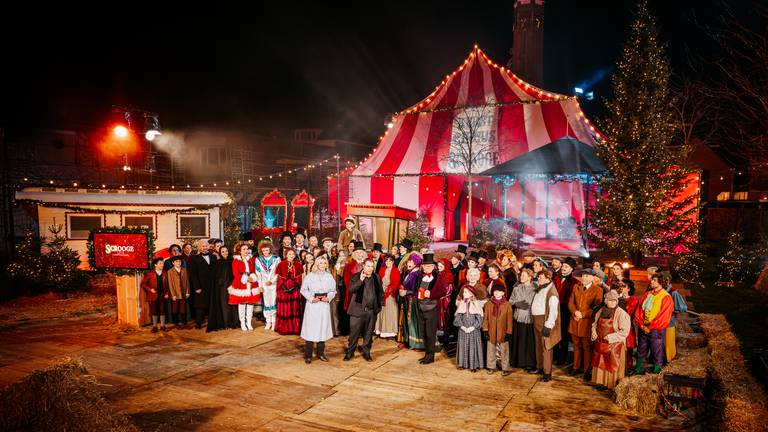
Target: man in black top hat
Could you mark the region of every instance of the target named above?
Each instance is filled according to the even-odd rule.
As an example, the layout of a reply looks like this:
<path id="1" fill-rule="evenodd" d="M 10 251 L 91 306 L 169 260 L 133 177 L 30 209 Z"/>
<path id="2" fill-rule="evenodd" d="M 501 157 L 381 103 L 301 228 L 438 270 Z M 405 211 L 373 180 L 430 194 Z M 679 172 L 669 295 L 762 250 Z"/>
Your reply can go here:
<path id="1" fill-rule="evenodd" d="M 375 270 L 376 274 L 379 274 L 379 270 L 384 266 L 384 260 L 382 259 L 383 249 L 383 245 L 379 243 L 374 243 L 372 251 L 372 258 L 375 263 Z"/>
<path id="2" fill-rule="evenodd" d="M 418 274 L 419 279 L 418 303 L 419 309 L 422 313 L 422 324 L 424 329 L 425 347 L 425 355 L 420 361 L 421 364 L 429 364 L 434 362 L 435 350 L 437 335 L 437 327 L 439 315 L 439 303 L 440 299 L 448 294 L 447 287 L 443 275 L 437 271 L 434 259 L 434 252 L 430 252 L 424 253 L 420 271 Z"/>
<path id="3" fill-rule="evenodd" d="M 215 281 L 214 264 L 217 259 L 216 256 L 211 253 L 205 240 L 199 240 L 197 244 L 198 254 L 191 258 L 188 267 L 188 271 L 190 282 L 190 289 L 193 293 L 192 303 L 195 313 L 195 328 L 198 329 L 202 328 L 203 319 L 208 310 L 209 305 L 210 295 L 214 288 Z"/>
<path id="4" fill-rule="evenodd" d="M 478 268 L 487 275 L 488 274 L 488 270 L 487 259 L 488 255 L 487 251 L 483 250 L 480 250 L 478 256 Z"/>
<path id="5" fill-rule="evenodd" d="M 467 245 L 462 244 L 458 244 L 460 245 L 457 245 L 457 249 L 455 252 L 461 255 L 460 261 L 462 265 L 462 266 L 466 268 L 467 264 L 466 259 L 468 251 L 467 250 Z"/>
<path id="6" fill-rule="evenodd" d="M 553 282 L 558 292 L 558 296 L 560 300 L 560 315 L 562 323 L 570 323 L 571 314 L 568 306 L 573 287 L 580 282 L 575 276 L 576 260 L 571 257 L 566 257 L 562 262 L 560 269 L 553 277 Z M 557 365 L 564 365 L 569 363 L 569 345 L 571 339 L 567 324 L 561 326 L 561 341 L 554 347 L 553 351 L 554 363 Z"/>
<path id="7" fill-rule="evenodd" d="M 399 267 L 401 260 L 413 249 L 413 244 L 412 240 L 406 238 L 397 243 L 397 245 L 399 254 L 396 258 L 394 264 L 395 267 Z"/>

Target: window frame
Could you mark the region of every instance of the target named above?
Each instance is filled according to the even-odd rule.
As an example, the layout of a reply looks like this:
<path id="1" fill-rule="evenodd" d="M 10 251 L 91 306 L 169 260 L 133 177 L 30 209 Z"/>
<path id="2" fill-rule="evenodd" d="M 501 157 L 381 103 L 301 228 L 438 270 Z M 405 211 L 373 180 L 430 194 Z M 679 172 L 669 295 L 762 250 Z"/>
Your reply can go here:
<path id="1" fill-rule="evenodd" d="M 100 226 L 97 228 L 103 228 L 105 225 L 105 214 L 96 212 L 65 212 L 65 219 L 66 239 L 69 240 L 78 241 L 76 240 L 83 241 L 88 240 L 89 236 L 88 234 L 83 238 L 78 238 L 72 237 L 71 221 L 72 217 L 100 217 Z"/>
<path id="2" fill-rule="evenodd" d="M 210 227 L 211 219 L 211 215 L 208 213 L 187 213 L 181 214 L 177 213 L 176 222 L 177 220 L 176 228 L 177 238 L 180 239 L 211 238 L 211 225 Z M 205 217 L 206 221 L 205 225 L 206 227 L 206 232 L 203 236 L 197 235 L 185 236 L 181 231 L 181 220 L 185 218 L 191 218 L 194 217 Z"/>

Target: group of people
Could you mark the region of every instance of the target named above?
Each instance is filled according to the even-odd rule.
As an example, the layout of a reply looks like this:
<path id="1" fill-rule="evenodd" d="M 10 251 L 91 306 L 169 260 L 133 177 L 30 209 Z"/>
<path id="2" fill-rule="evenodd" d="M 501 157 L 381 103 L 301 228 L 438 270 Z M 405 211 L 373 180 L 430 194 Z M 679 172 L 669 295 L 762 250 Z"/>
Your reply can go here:
<path id="1" fill-rule="evenodd" d="M 645 364 L 652 364 L 654 373 L 675 356 L 674 314 L 686 310 L 684 298 L 670 286 L 668 273 L 648 268 L 649 289 L 638 299 L 634 285 L 619 262 L 609 267 L 607 275 L 599 262 L 589 262 L 579 269 L 573 257 L 544 260 L 531 251 L 523 251 L 520 262 L 511 250 L 470 250 L 463 244 L 449 257 L 437 261 L 429 249 L 413 250 L 413 243 L 406 238 L 386 252 L 377 242 L 368 250 L 353 218 L 347 218 L 338 239 L 307 236 L 303 231 L 283 233 L 276 244 L 266 237 L 257 243 L 246 236 L 232 250 L 215 239 L 196 243 L 197 255 L 187 245 L 169 247 L 170 259 L 155 258 L 154 269 L 146 274 L 142 282 L 153 316 L 153 332 L 165 329 L 165 314 L 170 312 L 177 327 L 186 329 L 187 315 L 194 311 L 196 328 L 200 328 L 207 314 L 207 331 L 239 327 L 243 331 L 253 331 L 254 313 L 265 322 L 264 329 L 286 335 L 295 334 L 305 340 L 305 361 L 310 364 L 314 356 L 326 362 L 325 342 L 336 336 L 348 336 L 344 360 L 351 360 L 359 349 L 364 359 L 370 362 L 374 337 L 396 340 L 400 347 L 422 351 L 421 364 L 433 363 L 439 346 L 455 349 L 457 367 L 475 372 L 484 367 L 489 374 L 499 370 L 506 376 L 515 368 L 542 375 L 545 382 L 551 380 L 553 365 L 571 365 L 567 372 L 606 388 L 612 388 L 628 373 L 645 373 Z"/>

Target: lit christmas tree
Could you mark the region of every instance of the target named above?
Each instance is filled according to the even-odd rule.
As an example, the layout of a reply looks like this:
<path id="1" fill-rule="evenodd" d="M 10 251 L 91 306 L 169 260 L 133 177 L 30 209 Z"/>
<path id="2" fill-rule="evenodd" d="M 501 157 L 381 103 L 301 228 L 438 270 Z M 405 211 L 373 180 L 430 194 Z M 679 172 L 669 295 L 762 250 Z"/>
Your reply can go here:
<path id="1" fill-rule="evenodd" d="M 687 146 L 670 146 L 676 131 L 673 124 L 669 83 L 670 73 L 664 46 L 660 41 L 655 18 L 650 14 L 646 0 L 640 0 L 628 39 L 625 45 L 612 80 L 614 99 L 607 102 L 608 116 L 600 125 L 609 140 L 598 145 L 595 150 L 608 169 L 610 177 L 600 182 L 603 194 L 594 209 L 590 210 L 590 226 L 586 228 L 588 237 L 602 249 L 619 253 L 639 264 L 644 255 L 669 254 L 686 250 L 696 241 L 699 225 L 695 216 L 698 209 L 695 193 L 685 198 L 682 194 L 691 171 L 684 165 L 689 151 Z"/>
<path id="2" fill-rule="evenodd" d="M 432 239 L 430 235 L 430 229 L 429 220 L 425 214 L 419 213 L 414 221 L 408 226 L 405 237 L 413 242 L 413 250 L 416 251 L 423 247 L 429 247 L 432 242 Z"/>

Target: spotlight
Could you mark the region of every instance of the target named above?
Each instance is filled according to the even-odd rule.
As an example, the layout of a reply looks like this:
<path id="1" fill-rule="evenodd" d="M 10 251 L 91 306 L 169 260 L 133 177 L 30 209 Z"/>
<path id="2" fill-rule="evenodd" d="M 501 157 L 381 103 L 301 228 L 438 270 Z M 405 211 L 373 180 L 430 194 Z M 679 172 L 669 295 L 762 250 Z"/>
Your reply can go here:
<path id="1" fill-rule="evenodd" d="M 153 141 L 157 135 L 161 135 L 159 121 L 157 114 L 148 112 L 144 112 L 143 115 L 144 120 L 144 124 L 145 138 L 149 141 Z"/>
<path id="2" fill-rule="evenodd" d="M 128 133 L 128 129 L 124 126 L 122 125 L 118 125 L 113 128 L 113 134 L 118 138 L 123 138 L 127 137 Z"/>
<path id="3" fill-rule="evenodd" d="M 580 87 L 575 87 L 574 90 L 575 93 L 578 94 L 584 94 L 584 89 Z"/>

